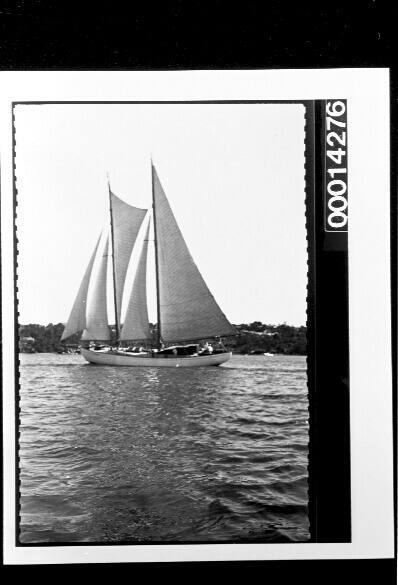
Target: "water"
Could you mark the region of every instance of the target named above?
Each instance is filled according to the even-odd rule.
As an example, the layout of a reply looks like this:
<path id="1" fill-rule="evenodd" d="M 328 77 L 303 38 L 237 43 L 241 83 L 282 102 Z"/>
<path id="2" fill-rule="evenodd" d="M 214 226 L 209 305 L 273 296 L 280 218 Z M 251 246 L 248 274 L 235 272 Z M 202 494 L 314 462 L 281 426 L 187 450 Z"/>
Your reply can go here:
<path id="1" fill-rule="evenodd" d="M 269 542 L 305 541 L 309 539 L 307 504 L 308 407 L 305 358 L 298 356 L 234 356 L 225 366 L 193 369 L 133 368 L 88 365 L 79 355 L 21 354 L 21 399 L 20 454 L 21 510 L 20 539 L 22 543 L 159 542 Z"/>

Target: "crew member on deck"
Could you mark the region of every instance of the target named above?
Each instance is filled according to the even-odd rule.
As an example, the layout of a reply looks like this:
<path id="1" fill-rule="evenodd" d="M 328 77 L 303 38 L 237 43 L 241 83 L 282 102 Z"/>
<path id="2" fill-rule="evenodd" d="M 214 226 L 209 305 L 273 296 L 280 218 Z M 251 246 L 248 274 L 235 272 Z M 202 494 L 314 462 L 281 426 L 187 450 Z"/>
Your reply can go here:
<path id="1" fill-rule="evenodd" d="M 203 348 L 203 353 L 206 354 L 210 354 L 210 356 L 213 352 L 213 347 L 206 341 Z"/>
<path id="2" fill-rule="evenodd" d="M 219 352 L 221 351 L 225 351 L 225 347 L 222 342 L 221 340 L 217 340 L 215 346 L 215 350 Z"/>

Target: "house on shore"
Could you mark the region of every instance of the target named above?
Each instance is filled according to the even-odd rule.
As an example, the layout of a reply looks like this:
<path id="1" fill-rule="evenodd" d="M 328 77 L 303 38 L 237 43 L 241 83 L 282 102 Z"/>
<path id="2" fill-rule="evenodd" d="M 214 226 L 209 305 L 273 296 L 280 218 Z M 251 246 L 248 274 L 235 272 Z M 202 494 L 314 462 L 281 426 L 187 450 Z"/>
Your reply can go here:
<path id="1" fill-rule="evenodd" d="M 19 346 L 20 352 L 25 353 L 34 353 L 36 352 L 35 343 L 35 338 L 28 336 L 26 337 L 21 337 L 19 341 Z"/>

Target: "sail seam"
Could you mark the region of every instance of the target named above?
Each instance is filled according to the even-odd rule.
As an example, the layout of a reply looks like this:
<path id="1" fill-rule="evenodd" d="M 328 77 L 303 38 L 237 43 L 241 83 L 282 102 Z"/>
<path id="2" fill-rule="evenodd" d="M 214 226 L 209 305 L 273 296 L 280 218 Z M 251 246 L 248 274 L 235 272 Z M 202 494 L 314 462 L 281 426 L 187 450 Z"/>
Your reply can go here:
<path id="1" fill-rule="evenodd" d="M 196 297 L 185 299 L 181 301 L 177 301 L 170 303 L 161 303 L 161 307 L 165 307 L 172 306 L 180 304 L 185 304 L 188 302 L 186 301 L 192 302 L 200 299 L 206 297 L 208 298 L 210 296 L 214 299 L 213 295 L 211 295 L 210 291 Z"/>

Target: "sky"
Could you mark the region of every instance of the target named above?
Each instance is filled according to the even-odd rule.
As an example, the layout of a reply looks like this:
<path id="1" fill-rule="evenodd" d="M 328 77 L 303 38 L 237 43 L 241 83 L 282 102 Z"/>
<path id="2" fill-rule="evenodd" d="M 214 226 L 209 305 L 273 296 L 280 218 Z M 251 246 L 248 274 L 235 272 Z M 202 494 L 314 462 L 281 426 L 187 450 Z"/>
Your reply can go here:
<path id="1" fill-rule="evenodd" d="M 18 291 L 20 324 L 66 322 L 99 232 L 109 224 L 107 172 L 113 193 L 132 205 L 147 208 L 151 207 L 151 155 L 175 216 L 191 253 L 210 290 L 228 319 L 235 324 L 257 321 L 273 324 L 305 325 L 306 319 L 307 250 L 305 225 L 304 138 L 304 106 L 292 104 L 94 104 L 56 104 L 52 105 L 18 105 L 15 110 L 16 150 L 18 265 Z M 150 243 L 148 264 L 148 304 L 150 321 L 156 321 L 156 306 L 153 243 Z M 129 267 L 126 291 L 131 282 L 142 232 Z"/>

